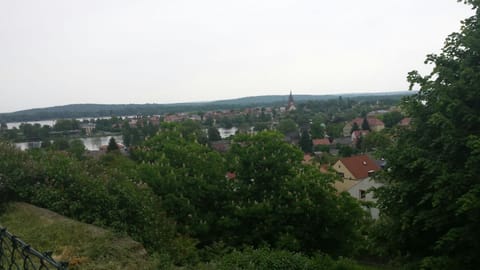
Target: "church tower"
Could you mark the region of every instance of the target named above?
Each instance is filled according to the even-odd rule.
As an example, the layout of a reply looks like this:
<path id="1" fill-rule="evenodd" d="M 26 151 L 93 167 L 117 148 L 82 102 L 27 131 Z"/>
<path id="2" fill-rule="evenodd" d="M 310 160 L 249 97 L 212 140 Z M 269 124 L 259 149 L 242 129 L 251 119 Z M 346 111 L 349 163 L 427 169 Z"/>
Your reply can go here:
<path id="1" fill-rule="evenodd" d="M 287 106 L 287 111 L 292 111 L 296 110 L 296 108 L 292 93 L 292 91 L 290 91 L 290 93 Z"/>

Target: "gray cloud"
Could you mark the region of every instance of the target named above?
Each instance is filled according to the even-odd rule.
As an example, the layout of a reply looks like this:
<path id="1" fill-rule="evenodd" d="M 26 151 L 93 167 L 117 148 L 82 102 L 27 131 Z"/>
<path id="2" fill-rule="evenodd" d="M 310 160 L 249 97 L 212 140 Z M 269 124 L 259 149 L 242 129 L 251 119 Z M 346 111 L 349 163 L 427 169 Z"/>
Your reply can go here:
<path id="1" fill-rule="evenodd" d="M 453 0 L 359 0 L 328 1 L 246 0 L 238 1 L 216 0 L 195 1 L 191 0 L 162 1 L 150 0 L 85 0 L 81 1 L 65 0 L 0 0 L 0 112 L 72 103 L 161 103 L 206 100 L 265 94 L 286 94 L 291 88 L 297 93 L 320 94 L 340 92 L 405 90 L 408 86 L 405 79 L 407 72 L 413 69 L 428 71 L 422 64 L 426 54 L 439 51 L 447 34 L 459 30 L 460 20 L 474 13 L 468 7 Z"/>

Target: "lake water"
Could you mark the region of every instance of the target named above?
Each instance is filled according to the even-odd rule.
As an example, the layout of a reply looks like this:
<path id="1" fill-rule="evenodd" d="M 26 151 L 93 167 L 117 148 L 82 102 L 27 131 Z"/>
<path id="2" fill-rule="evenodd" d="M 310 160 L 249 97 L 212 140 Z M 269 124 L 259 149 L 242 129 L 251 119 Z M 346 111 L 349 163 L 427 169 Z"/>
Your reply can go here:
<path id="1" fill-rule="evenodd" d="M 34 125 L 35 124 L 40 124 L 41 126 L 45 125 L 49 126 L 53 126 L 55 124 L 56 120 L 44 120 L 40 121 L 36 121 L 18 122 L 14 122 L 6 123 L 8 129 L 13 129 L 14 127 L 18 129 L 22 123 L 26 123 Z"/>
<path id="2" fill-rule="evenodd" d="M 16 122 L 12 122 L 6 123 L 8 129 L 13 129 L 14 127 L 18 129 L 19 127 L 22 123 L 26 123 L 34 125 L 35 124 L 40 124 L 41 126 L 45 125 L 53 127 L 56 122 L 56 120 L 44 120 L 40 121 L 34 121 Z M 75 119 L 81 122 L 83 122 L 84 120 L 88 120 L 95 119 L 95 120 L 102 119 L 108 119 L 112 118 L 109 116 L 105 116 L 107 117 L 91 117 L 77 118 Z M 122 118 L 125 117 L 130 117 L 128 116 L 122 116 Z"/>
<path id="3" fill-rule="evenodd" d="M 113 137 L 117 143 L 123 144 L 123 137 L 121 136 L 106 136 L 102 137 L 93 137 L 81 138 L 81 139 L 85 146 L 87 150 L 92 151 L 99 150 L 100 146 L 104 145 L 108 145 L 108 143 L 111 137 Z"/>
<path id="4" fill-rule="evenodd" d="M 100 146 L 104 145 L 108 145 L 108 143 L 110 139 L 110 137 L 114 137 L 117 143 L 123 144 L 123 137 L 121 136 L 105 136 L 103 137 L 94 137 L 80 138 L 80 139 L 83 143 L 84 144 L 86 149 L 90 151 L 94 151 L 99 150 Z M 37 148 L 41 146 L 40 142 L 23 142 L 21 143 L 15 143 L 16 147 L 22 150 L 25 150 L 31 148 Z"/>
<path id="5" fill-rule="evenodd" d="M 233 135 L 235 135 L 238 130 L 238 128 L 237 127 L 233 127 L 229 129 L 223 128 L 218 128 L 219 134 L 220 132 L 220 137 L 223 139 L 227 138 Z"/>

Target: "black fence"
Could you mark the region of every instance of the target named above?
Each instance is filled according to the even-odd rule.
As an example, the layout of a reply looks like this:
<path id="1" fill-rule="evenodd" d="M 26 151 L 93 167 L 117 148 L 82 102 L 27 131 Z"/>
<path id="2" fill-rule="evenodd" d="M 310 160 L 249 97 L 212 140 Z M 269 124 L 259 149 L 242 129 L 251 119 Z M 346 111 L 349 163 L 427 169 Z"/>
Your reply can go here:
<path id="1" fill-rule="evenodd" d="M 0 270 L 44 270 L 51 269 L 66 270 L 68 266 L 68 263 L 62 262 L 56 262 L 52 257 L 52 252 L 46 252 L 42 253 L 37 251 L 24 242 L 20 239 L 10 233 L 4 228 L 0 227 Z"/>

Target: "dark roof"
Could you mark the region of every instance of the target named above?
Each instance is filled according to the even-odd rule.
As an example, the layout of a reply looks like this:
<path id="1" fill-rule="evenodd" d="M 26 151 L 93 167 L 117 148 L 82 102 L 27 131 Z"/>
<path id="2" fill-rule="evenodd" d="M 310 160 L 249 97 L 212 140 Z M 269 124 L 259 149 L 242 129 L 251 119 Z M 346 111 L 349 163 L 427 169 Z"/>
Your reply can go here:
<path id="1" fill-rule="evenodd" d="M 361 179 L 365 178 L 369 176 L 369 172 L 375 172 L 380 170 L 381 169 L 375 161 L 370 158 L 366 155 L 357 155 L 359 156 L 354 156 L 340 159 L 340 160 L 347 169 L 352 173 L 356 180 L 357 179 Z"/>

